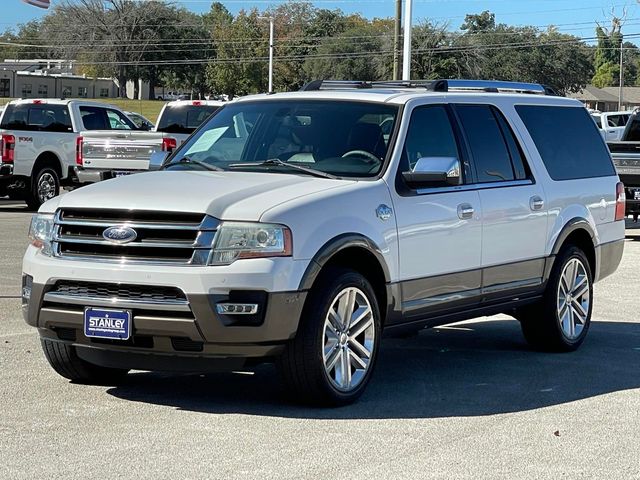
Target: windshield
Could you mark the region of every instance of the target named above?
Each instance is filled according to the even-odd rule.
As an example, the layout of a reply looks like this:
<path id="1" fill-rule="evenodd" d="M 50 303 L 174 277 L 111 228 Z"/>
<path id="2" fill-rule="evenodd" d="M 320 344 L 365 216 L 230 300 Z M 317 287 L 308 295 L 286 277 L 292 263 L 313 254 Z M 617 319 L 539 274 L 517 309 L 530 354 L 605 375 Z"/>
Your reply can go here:
<path id="1" fill-rule="evenodd" d="M 190 134 L 197 128 L 212 114 L 217 111 L 220 107 L 212 105 L 181 105 L 177 106 L 166 106 L 160 117 L 157 129 L 158 132 L 186 134 Z"/>
<path id="2" fill-rule="evenodd" d="M 398 107 L 385 104 L 343 101 L 311 100 L 298 101 L 288 100 L 279 101 L 270 100 L 257 102 L 241 102 L 228 105 L 215 115 L 176 153 L 175 158 L 187 157 L 192 160 L 206 163 L 225 170 L 246 168 L 269 171 L 273 170 L 300 173 L 301 169 L 287 168 L 281 162 L 338 176 L 361 177 L 376 175 L 381 169 L 389 144 L 389 135 L 398 113 Z"/>

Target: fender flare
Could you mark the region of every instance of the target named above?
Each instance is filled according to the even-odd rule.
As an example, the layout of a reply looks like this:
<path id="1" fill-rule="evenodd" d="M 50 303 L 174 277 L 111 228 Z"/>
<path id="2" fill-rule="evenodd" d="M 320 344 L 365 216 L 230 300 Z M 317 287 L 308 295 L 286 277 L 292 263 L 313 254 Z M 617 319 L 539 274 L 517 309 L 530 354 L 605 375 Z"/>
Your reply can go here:
<path id="1" fill-rule="evenodd" d="M 552 256 L 556 256 L 559 252 L 566 239 L 574 232 L 578 230 L 584 230 L 589 234 L 595 250 L 596 246 L 596 242 L 595 240 L 596 236 L 595 232 L 590 224 L 585 218 L 575 217 L 568 221 L 560 231 L 552 249 L 551 254 Z"/>
<path id="2" fill-rule="evenodd" d="M 372 254 L 377 260 L 384 274 L 385 283 L 390 283 L 390 273 L 387 265 L 381 250 L 373 240 L 361 234 L 355 233 L 345 233 L 333 238 L 324 244 L 313 257 L 303 275 L 299 285 L 299 290 L 305 291 L 310 289 L 324 266 L 328 263 L 331 258 L 341 251 L 347 248 L 357 247 L 365 250 Z"/>

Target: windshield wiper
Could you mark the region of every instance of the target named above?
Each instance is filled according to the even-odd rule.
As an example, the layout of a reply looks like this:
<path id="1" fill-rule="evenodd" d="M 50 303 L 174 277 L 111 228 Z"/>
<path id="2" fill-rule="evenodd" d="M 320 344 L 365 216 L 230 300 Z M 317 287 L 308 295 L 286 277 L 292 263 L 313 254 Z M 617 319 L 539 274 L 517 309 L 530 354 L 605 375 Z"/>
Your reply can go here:
<path id="1" fill-rule="evenodd" d="M 230 168 L 263 167 L 277 166 L 289 168 L 304 172 L 310 175 L 323 178 L 337 179 L 338 177 L 334 175 L 321 171 L 315 169 L 294 164 L 285 162 L 279 159 L 275 158 L 273 159 L 269 159 L 259 163 L 237 163 L 228 165 Z"/>
<path id="2" fill-rule="evenodd" d="M 196 160 L 194 160 L 184 155 L 180 160 L 171 162 L 163 166 L 162 169 L 165 169 L 173 165 L 184 164 L 190 164 L 197 165 L 207 170 L 214 171 L 224 171 L 224 169 Z"/>

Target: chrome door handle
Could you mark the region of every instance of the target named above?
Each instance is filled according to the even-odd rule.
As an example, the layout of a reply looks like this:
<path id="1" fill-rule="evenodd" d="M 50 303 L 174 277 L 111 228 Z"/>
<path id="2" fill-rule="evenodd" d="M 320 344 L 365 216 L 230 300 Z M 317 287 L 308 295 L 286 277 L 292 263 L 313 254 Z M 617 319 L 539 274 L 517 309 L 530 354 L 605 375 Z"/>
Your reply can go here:
<path id="1" fill-rule="evenodd" d="M 539 196 L 534 196 L 530 198 L 530 209 L 535 211 L 543 209 L 544 205 L 544 200 Z"/>
<path id="2" fill-rule="evenodd" d="M 471 204 L 464 203 L 466 204 L 462 204 L 458 205 L 457 209 L 458 217 L 461 219 L 469 219 L 473 218 L 474 213 L 474 209 Z"/>

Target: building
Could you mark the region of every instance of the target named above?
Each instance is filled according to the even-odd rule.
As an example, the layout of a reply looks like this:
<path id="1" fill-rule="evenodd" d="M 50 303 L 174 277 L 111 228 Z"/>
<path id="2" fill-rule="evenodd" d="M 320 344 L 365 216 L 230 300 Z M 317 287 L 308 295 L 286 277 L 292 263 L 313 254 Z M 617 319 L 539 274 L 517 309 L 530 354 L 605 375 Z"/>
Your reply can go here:
<path id="1" fill-rule="evenodd" d="M 633 86 L 623 87 L 622 109 L 619 108 L 619 87 L 610 87 L 598 88 L 592 85 L 587 85 L 581 92 L 568 94 L 568 96 L 580 100 L 588 108 L 604 112 L 623 110 L 632 110 L 640 106 L 640 87 Z"/>
<path id="2" fill-rule="evenodd" d="M 119 93 L 118 83 L 114 79 L 106 78 L 91 78 L 74 73 L 74 66 L 73 61 L 57 60 L 30 59 L 32 60 L 6 60 L 0 63 L 0 98 L 117 98 Z"/>

